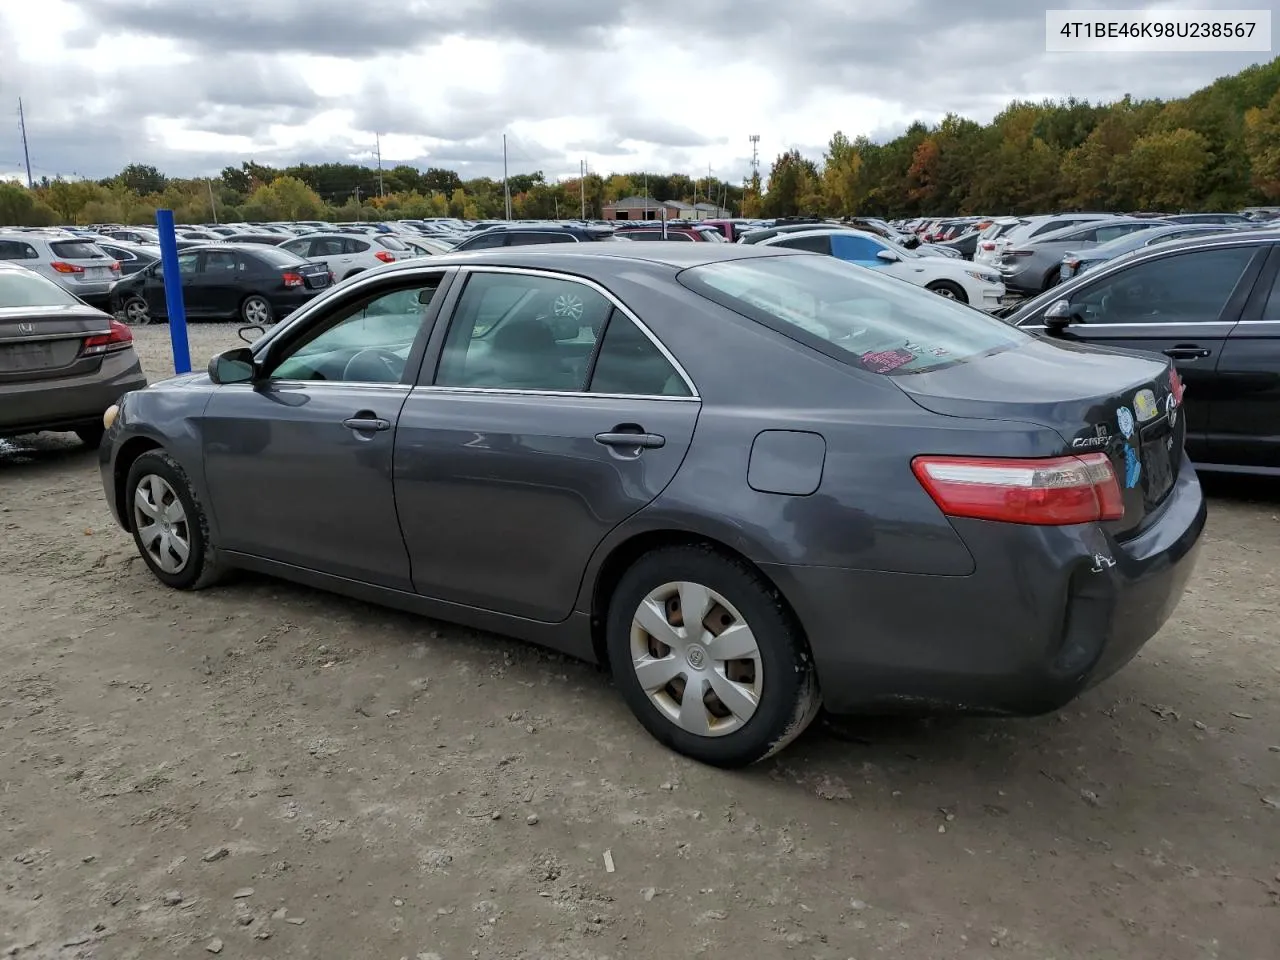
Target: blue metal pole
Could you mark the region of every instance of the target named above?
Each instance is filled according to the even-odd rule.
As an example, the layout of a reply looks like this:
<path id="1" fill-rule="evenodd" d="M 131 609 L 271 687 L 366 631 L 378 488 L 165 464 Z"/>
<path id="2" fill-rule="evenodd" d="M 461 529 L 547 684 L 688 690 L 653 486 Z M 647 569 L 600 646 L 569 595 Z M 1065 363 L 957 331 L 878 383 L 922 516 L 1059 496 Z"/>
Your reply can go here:
<path id="1" fill-rule="evenodd" d="M 161 252 L 161 261 L 175 374 L 183 374 L 192 371 L 184 301 L 178 259 L 173 211 L 168 209 L 156 210 L 156 220 Z"/>

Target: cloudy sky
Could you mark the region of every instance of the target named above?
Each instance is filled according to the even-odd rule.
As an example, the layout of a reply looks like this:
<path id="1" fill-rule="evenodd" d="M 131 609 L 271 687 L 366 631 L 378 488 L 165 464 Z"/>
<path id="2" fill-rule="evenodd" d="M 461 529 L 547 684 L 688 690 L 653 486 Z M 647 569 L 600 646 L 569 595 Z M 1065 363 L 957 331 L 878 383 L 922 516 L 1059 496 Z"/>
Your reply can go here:
<path id="1" fill-rule="evenodd" d="M 0 110 L 11 119 L 0 126 L 0 177 L 22 170 L 16 100 L 23 98 L 34 175 L 106 177 L 132 161 L 154 164 L 170 175 L 203 175 L 249 158 L 264 163 L 351 161 L 372 163 L 375 134 L 381 134 L 382 162 L 451 167 L 466 176 L 501 175 L 502 137 L 507 134 L 511 173 L 540 169 L 553 177 L 575 174 L 583 157 L 594 171 L 679 170 L 739 179 L 749 170 L 750 134 L 759 134 L 762 164 L 792 146 L 816 157 L 833 131 L 889 137 L 915 119 L 936 120 L 950 110 L 986 121 L 1012 98 L 1179 96 L 1271 54 L 1046 54 L 1044 8 L 1105 7 L 1103 2 L 1010 0 L 559 0 L 0 0 Z M 1158 4 L 1197 9 L 1251 6 L 1239 0 Z"/>

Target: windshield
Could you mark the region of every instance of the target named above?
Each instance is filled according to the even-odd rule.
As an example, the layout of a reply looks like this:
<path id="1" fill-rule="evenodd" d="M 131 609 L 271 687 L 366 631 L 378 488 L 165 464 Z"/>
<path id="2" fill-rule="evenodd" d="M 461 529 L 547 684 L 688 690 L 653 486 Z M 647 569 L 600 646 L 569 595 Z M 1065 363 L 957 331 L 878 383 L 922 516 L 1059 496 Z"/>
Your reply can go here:
<path id="1" fill-rule="evenodd" d="M 36 273 L 24 270 L 0 270 L 0 309 L 11 307 L 31 307 L 71 305 L 79 302 L 77 298 L 63 289 L 60 285 Z"/>
<path id="2" fill-rule="evenodd" d="M 839 359 L 880 375 L 917 373 L 1013 348 L 1027 341 L 1029 335 L 993 317 L 892 277 L 830 257 L 812 256 L 782 256 L 717 262 L 684 270 L 677 281 L 697 294 Z"/>

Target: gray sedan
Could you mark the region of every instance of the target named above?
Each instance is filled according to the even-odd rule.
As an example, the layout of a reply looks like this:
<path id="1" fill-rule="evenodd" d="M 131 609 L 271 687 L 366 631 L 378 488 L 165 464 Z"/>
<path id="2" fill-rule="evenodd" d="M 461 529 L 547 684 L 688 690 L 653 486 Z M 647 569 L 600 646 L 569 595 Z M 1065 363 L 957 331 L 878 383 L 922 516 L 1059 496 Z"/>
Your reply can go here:
<path id="1" fill-rule="evenodd" d="M 1132 233 L 1148 230 L 1167 225 L 1164 221 L 1123 217 L 1079 224 L 1029 238 L 1004 250 L 1000 257 L 999 268 L 1007 288 L 1025 293 L 1037 294 L 1059 282 L 1062 257 L 1068 252 L 1078 252 Z"/>
<path id="2" fill-rule="evenodd" d="M 638 720 L 664 744 L 704 762 L 731 767 L 766 758 L 800 734 L 822 705 L 834 712 L 951 706 L 1007 714 L 1053 710 L 1124 665 L 1169 617 L 1191 572 L 1206 512 L 1198 481 L 1184 454 L 1179 384 L 1167 358 L 1051 342 L 915 287 L 829 257 L 751 245 L 656 243 L 512 248 L 418 259 L 378 269 L 325 293 L 251 344 L 219 355 L 202 371 L 128 394 L 109 414 L 101 465 L 106 500 L 156 578 L 177 590 L 205 587 L 236 566 L 524 639 L 607 665 Z"/>

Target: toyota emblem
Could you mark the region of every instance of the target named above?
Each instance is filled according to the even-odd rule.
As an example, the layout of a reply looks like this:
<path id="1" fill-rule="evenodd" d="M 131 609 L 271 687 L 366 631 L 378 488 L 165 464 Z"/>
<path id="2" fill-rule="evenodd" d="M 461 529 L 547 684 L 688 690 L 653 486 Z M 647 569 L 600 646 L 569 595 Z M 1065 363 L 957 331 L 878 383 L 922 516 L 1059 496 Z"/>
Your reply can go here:
<path id="1" fill-rule="evenodd" d="M 25 335 L 33 334 L 35 331 L 34 324 L 30 323 L 19 323 L 17 328 L 19 333 Z"/>

